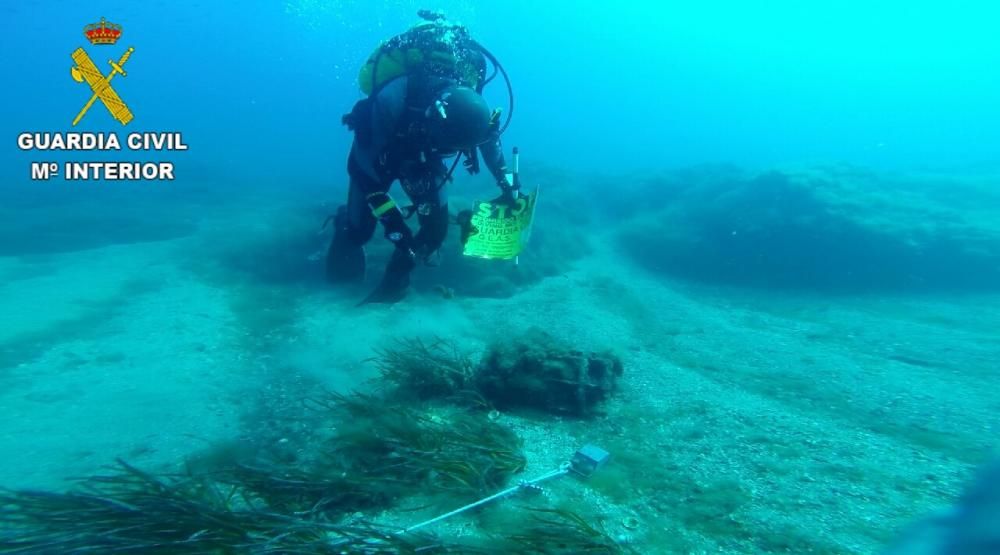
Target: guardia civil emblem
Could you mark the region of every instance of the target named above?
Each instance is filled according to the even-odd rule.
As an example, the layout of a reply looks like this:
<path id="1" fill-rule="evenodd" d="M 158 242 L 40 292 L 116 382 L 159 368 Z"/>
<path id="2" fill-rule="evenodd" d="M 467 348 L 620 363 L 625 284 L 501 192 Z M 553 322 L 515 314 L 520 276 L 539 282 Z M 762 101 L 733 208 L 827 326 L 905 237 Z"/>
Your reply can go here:
<path id="1" fill-rule="evenodd" d="M 107 75 L 103 75 L 83 48 L 76 49 L 71 55 L 75 64 L 71 69 L 71 75 L 74 80 L 81 83 L 85 81 L 89 87 L 91 94 L 89 99 L 72 122 L 73 126 L 77 125 L 96 101 L 100 100 L 114 119 L 126 125 L 133 119 L 133 115 L 125 103 L 111 86 L 112 79 L 117 75 L 127 76 L 123 68 L 135 49 L 130 46 L 117 60 L 109 59 L 110 71 Z M 85 25 L 83 33 L 92 45 L 113 46 L 122 35 L 122 26 L 108 22 L 102 17 L 99 23 Z"/>

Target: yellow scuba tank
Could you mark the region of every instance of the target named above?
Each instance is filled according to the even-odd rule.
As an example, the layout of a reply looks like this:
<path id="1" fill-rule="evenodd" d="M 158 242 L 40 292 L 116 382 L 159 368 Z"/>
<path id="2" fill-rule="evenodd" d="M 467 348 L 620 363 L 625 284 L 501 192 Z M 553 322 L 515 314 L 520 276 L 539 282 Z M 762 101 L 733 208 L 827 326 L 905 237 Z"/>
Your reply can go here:
<path id="1" fill-rule="evenodd" d="M 370 95 L 384 84 L 397 77 L 419 73 L 456 79 L 460 84 L 476 89 L 485 75 L 485 61 L 480 53 L 471 48 L 471 41 L 466 27 L 438 22 L 423 22 L 381 44 L 374 50 L 359 72 L 358 80 L 361 91 L 366 95 Z"/>
<path id="2" fill-rule="evenodd" d="M 384 83 L 407 73 L 408 68 L 419 63 L 416 57 L 422 58 L 422 54 L 415 49 L 390 48 L 387 42 L 379 45 L 362 67 L 358 76 L 358 80 L 361 91 L 366 95 L 370 95 L 374 90 L 380 88 Z"/>

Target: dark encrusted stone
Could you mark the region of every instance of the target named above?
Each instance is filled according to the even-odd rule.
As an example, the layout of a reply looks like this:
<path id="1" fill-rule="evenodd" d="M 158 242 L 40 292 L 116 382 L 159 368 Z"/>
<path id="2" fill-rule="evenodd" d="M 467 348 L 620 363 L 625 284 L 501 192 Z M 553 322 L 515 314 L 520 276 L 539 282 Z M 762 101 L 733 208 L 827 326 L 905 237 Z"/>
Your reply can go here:
<path id="1" fill-rule="evenodd" d="M 610 351 L 592 352 L 575 349 L 544 331 L 533 329 L 521 336 L 493 344 L 483 357 L 476 375 L 477 390 L 499 408 L 514 407 L 528 407 L 559 414 L 586 415 L 594 412 L 596 405 L 612 393 L 623 370 L 621 360 Z"/>

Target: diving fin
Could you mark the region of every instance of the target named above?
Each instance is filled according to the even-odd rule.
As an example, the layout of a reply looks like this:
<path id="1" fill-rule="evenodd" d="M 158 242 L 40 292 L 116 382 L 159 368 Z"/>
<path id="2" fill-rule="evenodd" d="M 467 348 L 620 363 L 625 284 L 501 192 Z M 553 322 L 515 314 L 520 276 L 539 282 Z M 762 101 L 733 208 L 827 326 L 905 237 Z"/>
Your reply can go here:
<path id="1" fill-rule="evenodd" d="M 360 306 L 371 303 L 393 304 L 403 299 L 406 295 L 410 282 L 410 273 L 416 265 L 414 254 L 408 250 L 400 248 L 395 248 L 382 280 L 376 289 L 357 305 Z"/>
<path id="2" fill-rule="evenodd" d="M 351 239 L 346 206 L 340 206 L 334 219 L 334 235 L 327 254 L 326 263 L 327 277 L 330 282 L 338 283 L 360 282 L 364 280 L 366 264 L 364 247 Z"/>

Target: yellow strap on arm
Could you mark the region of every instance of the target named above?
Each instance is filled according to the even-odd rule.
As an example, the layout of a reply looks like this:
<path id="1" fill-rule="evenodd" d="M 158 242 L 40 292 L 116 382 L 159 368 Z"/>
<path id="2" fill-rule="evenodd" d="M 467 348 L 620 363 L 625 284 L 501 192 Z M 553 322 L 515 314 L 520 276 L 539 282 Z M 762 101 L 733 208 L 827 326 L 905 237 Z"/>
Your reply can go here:
<path id="1" fill-rule="evenodd" d="M 388 201 L 377 207 L 373 208 L 372 212 L 375 217 L 379 218 L 383 215 L 391 210 L 396 207 L 396 203 L 390 198 Z"/>

